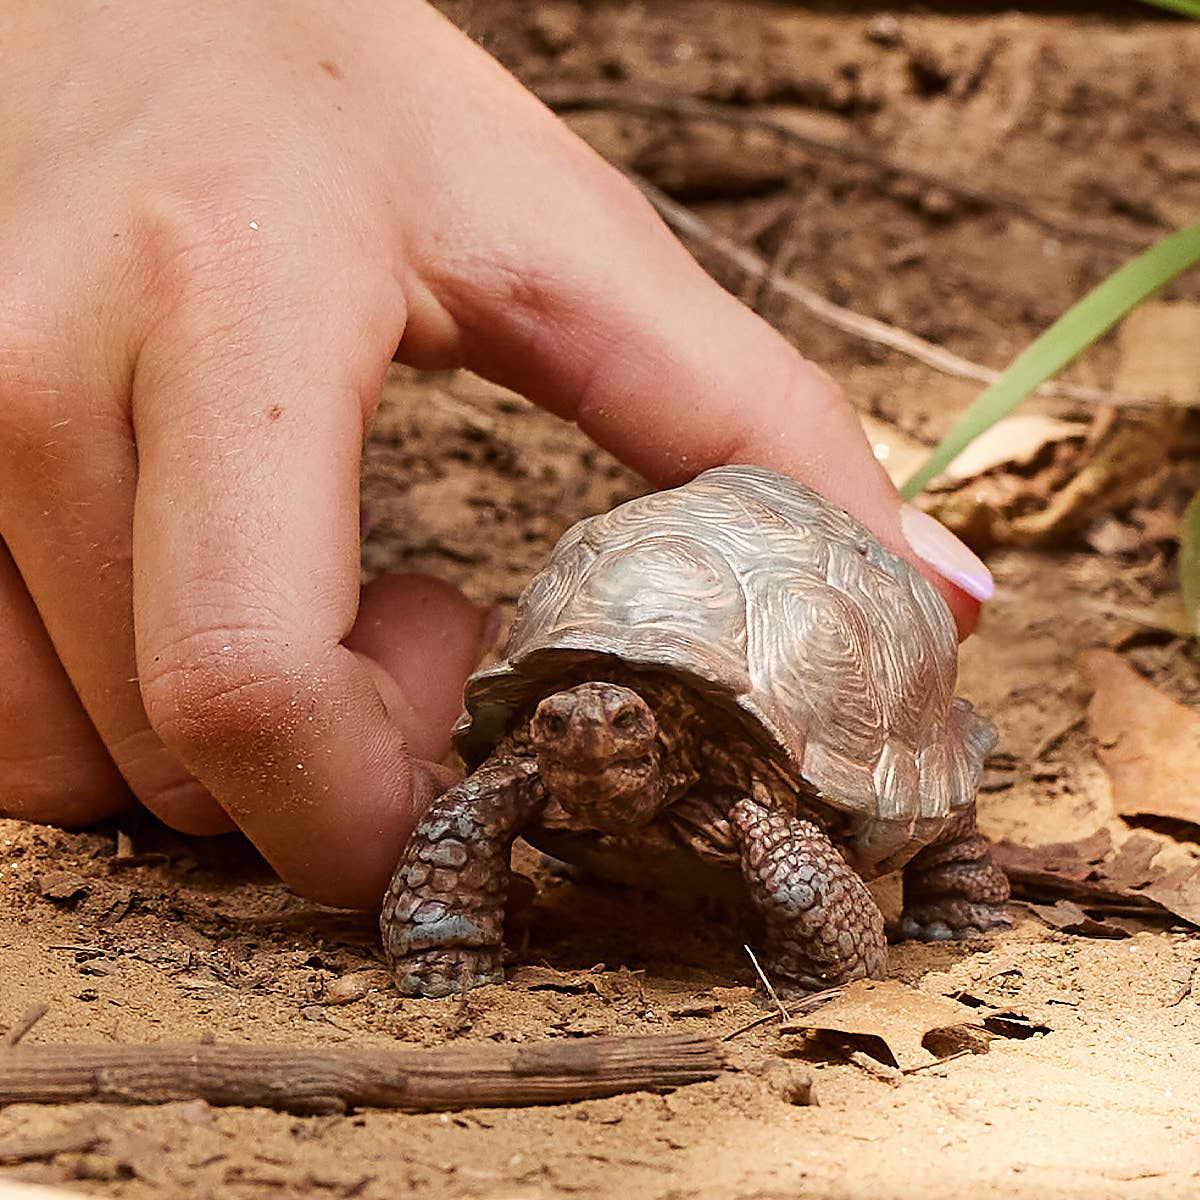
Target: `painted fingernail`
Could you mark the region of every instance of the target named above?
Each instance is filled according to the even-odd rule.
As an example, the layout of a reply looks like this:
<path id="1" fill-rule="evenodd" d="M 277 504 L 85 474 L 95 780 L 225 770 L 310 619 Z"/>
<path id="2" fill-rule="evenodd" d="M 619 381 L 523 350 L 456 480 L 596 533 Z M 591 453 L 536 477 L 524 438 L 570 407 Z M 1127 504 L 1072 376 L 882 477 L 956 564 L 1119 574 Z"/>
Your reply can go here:
<path id="1" fill-rule="evenodd" d="M 901 525 L 904 536 L 916 555 L 946 579 L 982 603 L 988 600 L 994 595 L 995 585 L 991 573 L 979 557 L 942 524 L 929 515 L 909 505 L 904 505 L 901 511 Z"/>

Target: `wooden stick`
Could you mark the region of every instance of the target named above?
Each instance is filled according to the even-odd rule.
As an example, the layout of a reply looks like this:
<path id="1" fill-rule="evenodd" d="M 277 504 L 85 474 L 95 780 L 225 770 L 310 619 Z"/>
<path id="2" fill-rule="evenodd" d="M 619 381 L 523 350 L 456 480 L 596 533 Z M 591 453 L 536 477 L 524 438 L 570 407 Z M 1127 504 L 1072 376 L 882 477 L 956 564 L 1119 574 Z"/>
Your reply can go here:
<path id="1" fill-rule="evenodd" d="M 712 1041 L 685 1033 L 655 1036 L 543 1041 L 521 1045 L 487 1044 L 438 1049 L 339 1048 L 307 1049 L 214 1044 L 90 1046 L 86 1045 L 19 1046 L 0 1052 L 0 1104 L 98 1102 L 137 1104 L 199 1099 L 215 1105 L 255 1106 L 305 1114 L 342 1112 L 355 1107 L 377 1107 L 416 1112 L 561 1103 L 638 1091 L 662 1091 L 713 1078 L 725 1068 L 722 1053 Z"/>
<path id="2" fill-rule="evenodd" d="M 990 385 L 1000 377 L 1001 372 L 974 362 L 910 332 L 840 306 L 795 279 L 772 274 L 770 265 L 758 254 L 712 228 L 692 210 L 674 200 L 643 177 L 626 170 L 626 174 L 653 205 L 663 219 L 677 234 L 698 244 L 763 285 L 764 292 L 779 294 L 798 304 L 822 322 L 861 339 L 893 349 L 947 375 Z M 1080 402 L 1089 405 L 1104 404 L 1116 407 L 1161 408 L 1163 403 L 1156 398 L 1124 395 L 1106 389 L 1051 380 L 1041 385 L 1034 394 Z"/>

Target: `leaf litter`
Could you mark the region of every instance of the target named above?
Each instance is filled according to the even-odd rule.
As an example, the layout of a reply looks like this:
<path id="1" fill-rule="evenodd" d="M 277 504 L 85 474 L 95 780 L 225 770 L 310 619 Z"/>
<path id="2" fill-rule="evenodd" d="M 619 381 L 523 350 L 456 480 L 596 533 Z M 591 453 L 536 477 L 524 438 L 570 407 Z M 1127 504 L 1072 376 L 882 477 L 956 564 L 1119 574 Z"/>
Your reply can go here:
<path id="1" fill-rule="evenodd" d="M 1087 836 L 1067 842 L 1028 846 L 1002 841 L 996 845 L 996 857 L 1011 879 L 1014 895 L 1030 901 L 1029 908 L 1047 924 L 1063 932 L 1095 937 L 1123 938 L 1138 927 L 1121 918 L 1138 916 L 1175 918 L 1200 927 L 1200 865 L 1191 854 L 1181 862 L 1182 844 L 1176 839 L 1140 831 L 1129 833 L 1114 847 L 1113 833 L 1104 825 Z M 1168 821 L 1188 835 L 1200 820 L 1200 716 L 1161 691 L 1112 650 L 1094 647 L 1078 655 L 1077 666 L 1093 692 L 1087 711 L 1087 723 L 1097 758 L 1109 777 L 1114 812 L 1122 818 Z"/>
<path id="2" fill-rule="evenodd" d="M 896 980 L 861 980 L 846 985 L 840 994 L 812 1013 L 792 1018 L 781 1027 L 783 1033 L 805 1035 L 801 1053 L 840 1057 L 852 1062 L 855 1054 L 866 1054 L 886 1066 L 909 1072 L 928 1067 L 965 1052 L 986 1053 L 993 1031 L 984 1025 L 992 1010 L 970 1006 L 954 999 L 927 994 Z"/>
<path id="3" fill-rule="evenodd" d="M 1079 669 L 1094 691 L 1087 712 L 1089 729 L 1095 741 L 1096 753 L 1111 779 L 1115 811 L 1124 816 L 1154 816 L 1191 824 L 1200 824 L 1200 715 L 1160 691 L 1116 653 L 1106 649 L 1092 649 L 1078 656 Z"/>

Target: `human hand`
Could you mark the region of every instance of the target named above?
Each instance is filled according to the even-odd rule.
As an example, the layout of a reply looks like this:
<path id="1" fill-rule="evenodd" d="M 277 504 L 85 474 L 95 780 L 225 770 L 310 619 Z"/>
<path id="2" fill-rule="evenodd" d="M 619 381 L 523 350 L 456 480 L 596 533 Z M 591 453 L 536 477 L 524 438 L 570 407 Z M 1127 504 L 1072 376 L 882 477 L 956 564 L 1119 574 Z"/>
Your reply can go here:
<path id="1" fill-rule="evenodd" d="M 173 827 L 202 834 L 242 827 L 288 884 L 313 898 L 346 906 L 376 903 L 416 817 L 447 781 L 437 766 L 463 686 L 486 641 L 484 616 L 451 588 L 426 580 L 383 580 L 358 595 L 358 466 L 363 437 L 392 354 L 417 367 L 467 366 L 540 402 L 657 483 L 679 482 L 718 462 L 752 461 L 793 473 L 851 511 L 910 559 L 899 502 L 836 385 L 697 268 L 636 193 L 488 57 L 420 0 L 330 5 L 296 0 L 81 5 L 50 1 L 0 10 L 0 128 L 0 419 L 0 812 L 69 824 L 89 823 L 138 799 Z M 965 629 L 977 603 L 925 564 Z M 987 573 L 964 559 L 941 568 L 982 597 Z"/>

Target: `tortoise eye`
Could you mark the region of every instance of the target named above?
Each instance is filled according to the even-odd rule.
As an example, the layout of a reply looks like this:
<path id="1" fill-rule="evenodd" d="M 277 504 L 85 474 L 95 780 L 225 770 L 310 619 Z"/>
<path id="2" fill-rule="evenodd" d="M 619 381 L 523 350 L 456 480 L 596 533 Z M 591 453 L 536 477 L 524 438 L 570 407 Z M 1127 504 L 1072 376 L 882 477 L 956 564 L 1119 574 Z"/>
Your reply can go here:
<path id="1" fill-rule="evenodd" d="M 541 732 L 545 735 L 556 738 L 560 738 L 566 733 L 567 723 L 561 715 L 552 712 L 539 715 L 538 723 L 541 727 Z"/>
<path id="2" fill-rule="evenodd" d="M 613 729 L 621 733 L 630 733 L 635 732 L 639 724 L 638 715 L 633 709 L 626 709 L 616 715 L 612 722 Z"/>

